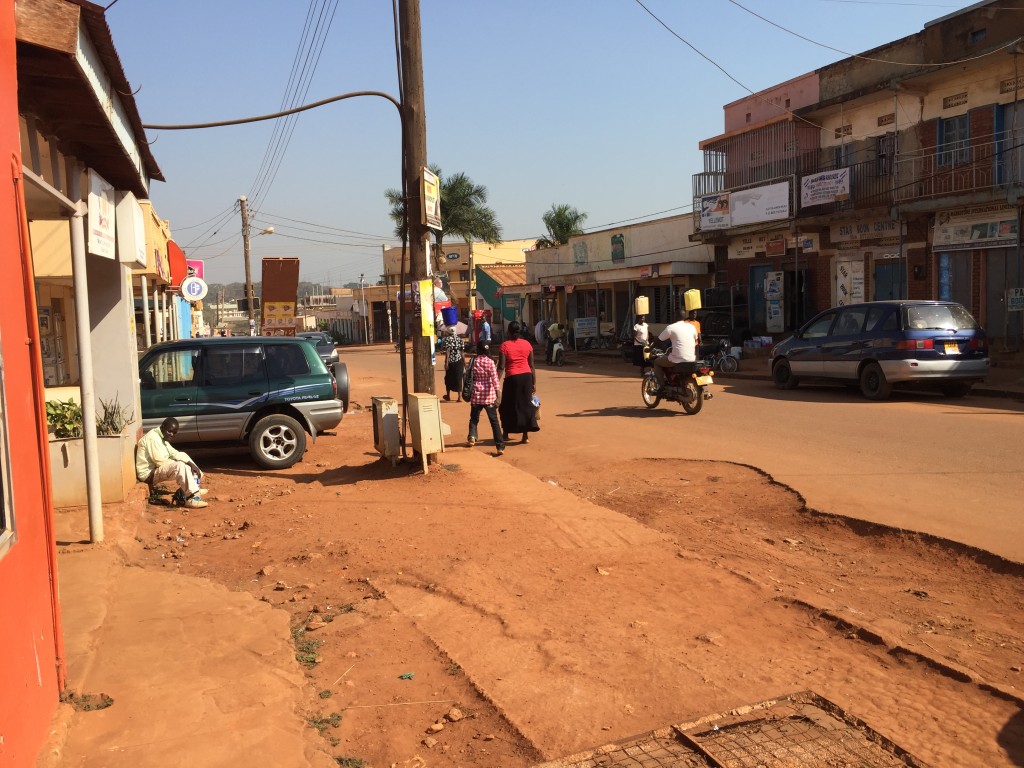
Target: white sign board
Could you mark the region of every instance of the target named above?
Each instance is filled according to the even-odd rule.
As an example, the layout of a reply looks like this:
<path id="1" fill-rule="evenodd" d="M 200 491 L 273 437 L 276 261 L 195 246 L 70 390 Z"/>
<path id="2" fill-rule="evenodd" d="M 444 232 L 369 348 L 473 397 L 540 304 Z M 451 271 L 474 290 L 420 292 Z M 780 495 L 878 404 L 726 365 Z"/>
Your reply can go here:
<path id="1" fill-rule="evenodd" d="M 88 237 L 87 250 L 94 255 L 111 259 L 116 259 L 115 222 L 115 189 L 94 171 L 90 170 L 88 174 L 89 183 L 88 204 Z"/>
<path id="2" fill-rule="evenodd" d="M 782 182 L 776 184 L 730 193 L 730 226 L 737 226 L 787 218 L 791 215 L 789 182 Z"/>
<path id="3" fill-rule="evenodd" d="M 933 233 L 933 250 L 949 250 L 1007 246 L 1017 243 L 1017 209 L 1007 206 L 986 206 L 977 208 L 936 213 L 936 222 Z"/>
<path id="4" fill-rule="evenodd" d="M 1024 288 L 1011 288 L 1006 291 L 1006 307 L 1007 311 L 1024 311 Z"/>
<path id="5" fill-rule="evenodd" d="M 116 234 L 118 257 L 120 262 L 145 267 L 147 262 L 146 255 L 145 224 L 142 209 L 133 193 L 129 192 L 119 195 L 119 200 L 116 206 Z"/>
<path id="6" fill-rule="evenodd" d="M 801 206 L 805 207 L 829 203 L 848 198 L 850 190 L 850 168 L 844 168 L 805 176 L 801 179 Z"/>
<path id="7" fill-rule="evenodd" d="M 598 319 L 595 317 L 587 317 L 585 318 L 578 318 L 573 321 L 574 325 L 574 334 L 576 339 L 585 338 L 598 338 Z"/>
<path id="8" fill-rule="evenodd" d="M 441 206 L 439 180 L 438 176 L 426 168 L 422 168 L 422 219 L 421 224 L 436 230 L 442 229 L 441 218 Z"/>

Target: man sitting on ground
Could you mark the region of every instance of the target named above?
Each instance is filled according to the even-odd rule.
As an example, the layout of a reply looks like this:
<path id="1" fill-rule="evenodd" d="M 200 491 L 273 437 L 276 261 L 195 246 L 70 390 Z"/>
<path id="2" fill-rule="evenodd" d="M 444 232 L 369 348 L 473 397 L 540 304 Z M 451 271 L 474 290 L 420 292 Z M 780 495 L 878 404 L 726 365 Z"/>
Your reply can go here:
<path id="1" fill-rule="evenodd" d="M 179 431 L 179 424 L 175 418 L 169 417 L 158 427 L 154 428 L 145 434 L 138 444 L 136 458 L 136 470 L 138 479 L 151 485 L 172 479 L 177 482 L 179 489 L 175 496 L 187 507 L 195 509 L 207 507 L 208 503 L 201 498 L 207 494 L 208 490 L 200 488 L 199 482 L 204 474 L 186 453 L 177 450 L 167 441 Z"/>

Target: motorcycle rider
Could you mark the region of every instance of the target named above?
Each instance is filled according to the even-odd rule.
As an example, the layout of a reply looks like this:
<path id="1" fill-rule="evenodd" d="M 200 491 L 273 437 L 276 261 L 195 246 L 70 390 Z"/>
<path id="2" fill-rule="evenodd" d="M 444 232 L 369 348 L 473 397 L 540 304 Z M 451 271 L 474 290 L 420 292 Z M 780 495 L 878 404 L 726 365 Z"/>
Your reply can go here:
<path id="1" fill-rule="evenodd" d="M 684 307 L 679 310 L 679 320 L 667 326 L 658 337 L 662 341 L 671 340 L 671 348 L 667 354 L 654 360 L 654 373 L 660 387 L 664 387 L 666 378 L 665 369 L 672 369 L 682 372 L 692 372 L 696 357 L 697 331 L 693 324 L 688 321 L 688 314 Z"/>

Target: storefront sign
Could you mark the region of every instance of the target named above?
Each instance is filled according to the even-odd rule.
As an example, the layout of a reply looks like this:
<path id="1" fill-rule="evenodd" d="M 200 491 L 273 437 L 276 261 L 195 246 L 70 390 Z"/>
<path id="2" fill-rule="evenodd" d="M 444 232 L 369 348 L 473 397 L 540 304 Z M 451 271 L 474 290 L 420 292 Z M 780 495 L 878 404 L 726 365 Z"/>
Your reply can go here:
<path id="1" fill-rule="evenodd" d="M 115 213 L 117 221 L 115 229 L 119 262 L 142 267 L 146 267 L 146 246 L 145 221 L 142 209 L 132 192 L 122 193 L 116 206 Z"/>
<path id="2" fill-rule="evenodd" d="M 1024 311 L 1024 288 L 1011 288 L 1006 291 L 1006 307 L 1007 311 Z"/>
<path id="3" fill-rule="evenodd" d="M 1011 207 L 994 205 L 971 209 L 964 209 L 937 213 L 933 236 L 933 249 L 938 250 L 956 250 L 993 247 L 1006 247 L 1017 243 L 1018 219 L 1017 209 Z"/>
<path id="4" fill-rule="evenodd" d="M 737 226 L 787 218 L 791 215 L 789 183 L 781 183 L 730 193 L 730 226 Z"/>
<path id="5" fill-rule="evenodd" d="M 573 321 L 575 338 L 598 338 L 598 319 L 595 317 L 587 317 L 585 318 L 578 318 Z"/>
<path id="6" fill-rule="evenodd" d="M 205 264 L 204 260 L 186 259 L 187 276 L 192 277 L 196 277 L 201 279 L 205 279 Z"/>
<path id="7" fill-rule="evenodd" d="M 88 252 L 94 255 L 111 259 L 115 259 L 115 189 L 98 174 L 91 170 L 88 174 L 89 185 L 88 202 Z"/>
<path id="8" fill-rule="evenodd" d="M 843 168 L 835 170 L 809 175 L 802 178 L 801 183 L 801 206 L 805 207 L 829 203 L 845 199 L 849 196 L 850 188 L 850 168 Z"/>
<path id="9" fill-rule="evenodd" d="M 645 265 L 640 267 L 639 275 L 640 279 L 647 279 L 660 277 L 659 276 L 660 265 Z"/>
<path id="10" fill-rule="evenodd" d="M 834 223 L 830 226 L 830 238 L 832 243 L 856 243 L 864 240 L 891 237 L 898 237 L 901 228 L 898 221 L 888 220 L 875 220 Z"/>
<path id="11" fill-rule="evenodd" d="M 700 230 L 725 229 L 730 226 L 730 197 L 728 193 L 700 197 Z"/>
<path id="12" fill-rule="evenodd" d="M 442 229 L 441 218 L 441 202 L 438 176 L 426 168 L 422 168 L 421 186 L 422 190 L 422 198 L 421 224 L 436 230 Z"/>
<path id="13" fill-rule="evenodd" d="M 753 258 L 759 254 L 767 256 L 784 254 L 787 250 L 797 248 L 803 253 L 812 252 L 816 253 L 819 249 L 819 237 L 816 233 L 800 234 L 795 236 L 783 233 L 764 233 L 733 238 L 728 245 L 730 259 L 747 258 Z"/>
<path id="14" fill-rule="evenodd" d="M 780 256 L 785 255 L 787 249 L 786 246 L 786 238 L 783 236 L 777 236 L 768 240 L 766 244 L 766 248 L 765 252 L 767 256 Z"/>

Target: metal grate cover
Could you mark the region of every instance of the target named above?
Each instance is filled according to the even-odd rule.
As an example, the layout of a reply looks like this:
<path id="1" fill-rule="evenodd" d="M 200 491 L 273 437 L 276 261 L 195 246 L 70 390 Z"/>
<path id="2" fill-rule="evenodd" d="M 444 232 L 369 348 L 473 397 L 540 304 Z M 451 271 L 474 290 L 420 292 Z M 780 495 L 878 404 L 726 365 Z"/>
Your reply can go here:
<path id="1" fill-rule="evenodd" d="M 833 768 L 927 768 L 926 764 L 871 729 L 863 722 L 817 694 L 807 691 L 704 717 L 692 723 L 680 724 L 541 765 L 536 768 L 804 768 L 808 766 L 826 766 Z"/>

